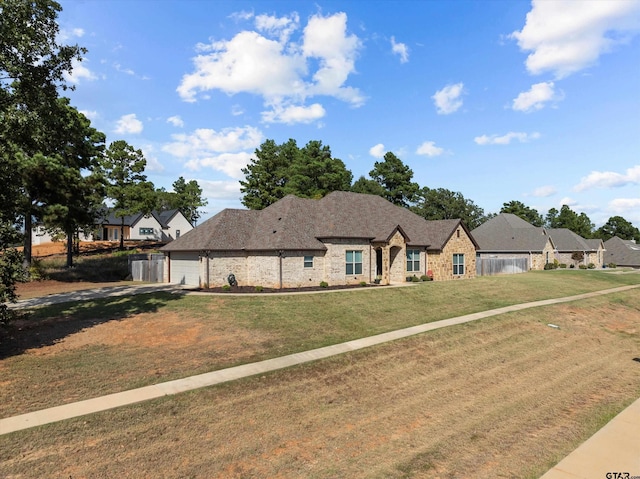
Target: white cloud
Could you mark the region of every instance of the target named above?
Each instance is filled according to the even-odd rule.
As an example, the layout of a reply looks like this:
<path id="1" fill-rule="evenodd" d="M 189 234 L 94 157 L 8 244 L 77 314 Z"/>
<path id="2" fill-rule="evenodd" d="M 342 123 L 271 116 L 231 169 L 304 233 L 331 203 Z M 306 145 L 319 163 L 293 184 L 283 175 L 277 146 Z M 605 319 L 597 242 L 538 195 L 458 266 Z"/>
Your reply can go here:
<path id="1" fill-rule="evenodd" d="M 80 28 L 74 28 L 70 30 L 66 29 L 60 29 L 58 37 L 58 41 L 61 43 L 67 43 L 70 39 L 75 38 L 79 38 L 83 37 L 85 33 L 84 29 Z"/>
<path id="2" fill-rule="evenodd" d="M 190 134 L 179 134 L 171 135 L 174 141 L 163 146 L 162 150 L 182 159 L 188 159 L 186 166 L 193 170 L 198 170 L 203 167 L 208 167 L 225 173 L 234 178 L 243 178 L 244 176 L 241 171 L 249 162 L 253 151 L 260 145 L 263 140 L 262 132 L 255 128 L 247 126 L 243 128 L 229 128 L 219 131 L 208 129 L 198 129 Z"/>
<path id="3" fill-rule="evenodd" d="M 167 122 L 172 124 L 173 126 L 178 127 L 182 127 L 184 126 L 184 122 L 179 115 L 175 115 L 168 118 L 167 117 Z"/>
<path id="4" fill-rule="evenodd" d="M 282 43 L 286 43 L 289 39 L 292 33 L 298 29 L 300 20 L 297 13 L 293 13 L 290 17 L 278 17 L 266 15 L 259 15 L 255 17 L 255 25 L 258 30 L 278 39 Z"/>
<path id="5" fill-rule="evenodd" d="M 562 94 L 556 94 L 554 82 L 543 82 L 532 85 L 529 91 L 520 93 L 513 101 L 512 109 L 518 111 L 529 112 L 542 109 L 547 102 L 561 100 L 563 96 Z"/>
<path id="6" fill-rule="evenodd" d="M 636 222 L 640 222 L 640 198 L 620 198 L 610 201 L 608 204 L 609 209 L 613 211 L 617 215 L 622 216 L 629 221 Z"/>
<path id="7" fill-rule="evenodd" d="M 124 115 L 117 121 L 116 126 L 115 133 L 122 134 L 137 134 L 143 132 L 143 123 L 137 119 L 136 114 L 133 113 L 131 114 Z"/>
<path id="8" fill-rule="evenodd" d="M 154 153 L 154 147 L 148 144 L 144 145 L 140 148 L 146 161 L 146 165 L 145 170 L 152 172 L 161 172 L 165 170 L 164 166 L 160 163 L 158 159 Z"/>
<path id="9" fill-rule="evenodd" d="M 383 158 L 386 151 L 384 145 L 380 143 L 370 148 L 369 153 L 372 156 L 379 159 Z"/>
<path id="10" fill-rule="evenodd" d="M 557 191 L 555 187 L 551 186 L 543 186 L 538 188 L 537 188 L 533 191 L 532 196 L 537 197 L 548 197 L 553 195 L 557 193 Z"/>
<path id="11" fill-rule="evenodd" d="M 114 63 L 114 67 L 118 72 L 127 74 L 128 75 L 135 76 L 135 71 L 129 68 L 125 68 L 121 66 L 122 65 L 118 63 Z"/>
<path id="12" fill-rule="evenodd" d="M 237 181 L 226 181 L 216 180 L 212 181 L 206 180 L 197 180 L 199 185 L 202 189 L 204 197 L 215 199 L 237 199 L 240 195 L 240 183 Z"/>
<path id="13" fill-rule="evenodd" d="M 184 75 L 176 91 L 184 101 L 194 102 L 205 93 L 212 90 L 219 90 L 229 95 L 245 92 L 261 96 L 268 111 L 263 114 L 265 118 L 280 121 L 282 112 L 290 113 L 289 120 L 307 122 L 321 117 L 318 103 L 308 107 L 303 106 L 307 98 L 321 95 L 337 98 L 357 107 L 364 103 L 364 98 L 358 89 L 344 85 L 350 74 L 355 73 L 355 60 L 362 44 L 356 35 L 346 33 L 347 16 L 343 12 L 326 17 L 315 15 L 311 17 L 297 42 L 289 38 L 298 29 L 298 14 L 280 18 L 263 15 L 256 17 L 256 31 L 242 31 L 230 40 L 214 41 L 206 45 L 198 44 L 198 50 L 202 53 L 193 58 L 194 72 Z M 292 109 L 299 106 L 302 110 Z"/>
<path id="14" fill-rule="evenodd" d="M 289 106 L 285 107 L 280 105 L 274 105 L 274 108 L 270 111 L 266 111 L 262 113 L 262 119 L 267 123 L 282 123 L 286 124 L 305 123 L 310 123 L 325 116 L 326 112 L 322 105 L 316 103 L 307 107 L 303 106 Z"/>
<path id="15" fill-rule="evenodd" d="M 640 184 L 640 164 L 633 167 L 628 169 L 627 169 L 625 174 L 607 171 L 601 172 L 597 171 L 593 171 L 587 176 L 582 178 L 579 184 L 572 189 L 577 192 L 578 192 L 594 188 L 609 188 L 620 187 L 632 184 Z"/>
<path id="16" fill-rule="evenodd" d="M 408 62 L 409 53 L 408 48 L 405 44 L 400 42 L 396 43 L 395 39 L 392 35 L 391 40 L 392 52 L 400 56 L 400 63 L 404 63 Z"/>
<path id="17" fill-rule="evenodd" d="M 441 155 L 444 151 L 444 149 L 440 147 L 435 146 L 435 142 L 431 141 L 426 141 L 419 146 L 415 154 L 424 155 L 429 157 L 433 157 Z"/>
<path id="18" fill-rule="evenodd" d="M 197 171 L 204 167 L 223 172 L 233 178 L 241 179 L 245 177 L 241 170 L 251 162 L 252 154 L 245 152 L 237 153 L 224 153 L 217 155 L 190 160 L 184 164 L 188 169 Z"/>
<path id="19" fill-rule="evenodd" d="M 79 112 L 85 116 L 87 118 L 92 121 L 96 120 L 99 116 L 98 112 L 94 110 L 79 110 Z"/>
<path id="20" fill-rule="evenodd" d="M 530 133 L 518 132 L 510 132 L 501 136 L 495 135 L 487 136 L 489 135 L 484 135 L 474 138 L 475 143 L 479 145 L 506 145 L 510 144 L 512 140 L 516 140 L 522 143 L 525 143 L 540 138 L 540 134 L 537 132 Z"/>
<path id="21" fill-rule="evenodd" d="M 434 101 L 438 114 L 450 114 L 458 110 L 462 106 L 463 102 L 461 96 L 463 93 L 464 86 L 462 82 L 455 84 L 446 86 L 442 89 L 438 91 L 431 97 Z"/>
<path id="22" fill-rule="evenodd" d="M 232 107 L 231 112 L 233 116 L 239 116 L 243 114 L 244 114 L 244 110 L 240 105 L 236 104 L 235 103 Z"/>
<path id="23" fill-rule="evenodd" d="M 526 22 L 522 30 L 513 32 L 510 36 L 516 39 L 521 50 L 531 52 L 526 61 L 526 67 L 531 74 L 538 74 L 550 71 L 558 78 L 562 78 L 595 64 L 602 53 L 608 52 L 615 46 L 627 41 L 640 30 L 640 2 L 625 0 L 586 0 L 558 1 L 532 0 L 532 10 L 526 15 Z"/>
<path id="24" fill-rule="evenodd" d="M 73 84 L 78 84 L 82 80 L 94 81 L 99 78 L 91 71 L 81 62 L 74 58 L 71 63 L 72 67 L 72 72 L 64 72 L 63 76 L 65 80 Z"/>
<path id="25" fill-rule="evenodd" d="M 558 206 L 560 207 L 564 205 L 571 206 L 569 207 L 577 205 L 577 201 L 569 197 L 564 197 L 559 201 Z"/>

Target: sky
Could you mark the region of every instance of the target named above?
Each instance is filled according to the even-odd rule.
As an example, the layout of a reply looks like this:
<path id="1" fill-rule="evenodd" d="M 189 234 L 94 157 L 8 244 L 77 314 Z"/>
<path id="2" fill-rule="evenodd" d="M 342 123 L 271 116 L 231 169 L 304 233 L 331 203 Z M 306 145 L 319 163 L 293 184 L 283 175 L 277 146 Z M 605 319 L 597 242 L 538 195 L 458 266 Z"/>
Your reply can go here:
<path id="1" fill-rule="evenodd" d="M 145 153 L 148 180 L 170 192 L 175 179 L 197 180 L 208 201 L 201 222 L 225 208 L 242 208 L 239 179 L 258 147 L 269 138 L 280 144 L 294 138 L 299 147 L 318 139 L 353 172 L 354 180 L 367 175 L 389 150 L 411 168 L 420 187 L 443 188 L 460 193 L 488 213 L 498 213 L 505 202 L 518 201 L 543 213 L 566 204 L 576 213 L 585 213 L 598 228 L 612 216 L 621 216 L 640 228 L 640 0 L 536 1 L 505 0 L 344 1 L 61 0 L 60 41 L 85 47 L 87 52 L 66 79 L 76 90 L 63 93 L 111 142 L 122 139 Z"/>

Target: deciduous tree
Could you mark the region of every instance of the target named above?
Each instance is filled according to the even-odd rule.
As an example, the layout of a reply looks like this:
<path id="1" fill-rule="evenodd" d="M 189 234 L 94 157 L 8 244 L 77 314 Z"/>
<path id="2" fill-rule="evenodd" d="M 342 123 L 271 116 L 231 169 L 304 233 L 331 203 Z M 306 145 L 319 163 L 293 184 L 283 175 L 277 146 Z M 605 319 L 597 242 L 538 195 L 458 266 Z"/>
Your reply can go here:
<path id="1" fill-rule="evenodd" d="M 504 204 L 499 213 L 508 213 L 513 214 L 533 225 L 533 226 L 540 227 L 544 225 L 544 220 L 542 215 L 536 210 L 525 205 L 519 201 L 511 201 Z"/>
<path id="2" fill-rule="evenodd" d="M 469 229 L 474 229 L 484 222 L 485 218 L 483 209 L 475 205 L 473 201 L 465 199 L 461 193 L 442 188 L 432 189 L 425 187 L 419 191 L 418 195 L 419 199 L 417 205 L 410 209 L 427 220 L 456 219 L 461 219 Z"/>
<path id="3" fill-rule="evenodd" d="M 635 240 L 636 242 L 640 242 L 640 230 L 624 218 L 620 216 L 613 216 L 608 219 L 608 221 L 595 232 L 595 236 L 605 241 L 615 236 L 617 236 L 624 240 Z"/>

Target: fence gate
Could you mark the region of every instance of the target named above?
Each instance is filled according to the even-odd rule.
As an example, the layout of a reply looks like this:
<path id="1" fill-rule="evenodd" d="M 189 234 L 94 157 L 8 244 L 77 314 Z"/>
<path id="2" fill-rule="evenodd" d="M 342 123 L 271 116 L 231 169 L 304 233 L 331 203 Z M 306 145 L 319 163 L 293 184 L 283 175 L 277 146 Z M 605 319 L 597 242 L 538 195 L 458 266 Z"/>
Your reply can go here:
<path id="1" fill-rule="evenodd" d="M 133 281 L 140 281 L 160 283 L 164 282 L 164 254 L 133 254 L 129 256 L 129 268 Z"/>

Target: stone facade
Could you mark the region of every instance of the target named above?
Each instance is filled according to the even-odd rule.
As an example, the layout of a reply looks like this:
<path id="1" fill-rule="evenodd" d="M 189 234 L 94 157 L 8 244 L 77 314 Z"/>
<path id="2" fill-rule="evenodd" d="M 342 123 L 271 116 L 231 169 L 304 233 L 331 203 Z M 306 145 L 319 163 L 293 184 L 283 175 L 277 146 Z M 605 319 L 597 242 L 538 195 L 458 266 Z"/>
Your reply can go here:
<path id="1" fill-rule="evenodd" d="M 442 251 L 433 252 L 428 250 L 428 268 L 433 274 L 433 279 L 437 281 L 475 278 L 476 274 L 476 251 L 474 243 L 466 232 L 462 227 L 458 227 L 444 247 Z M 454 274 L 454 255 L 464 255 L 464 274 Z"/>
<path id="2" fill-rule="evenodd" d="M 357 284 L 363 281 L 371 283 L 379 273 L 377 266 L 382 265 L 381 284 L 405 282 L 407 277 L 425 275 L 429 271 L 433 272 L 434 280 L 445 280 L 475 277 L 475 247 L 463 228 L 459 228 L 460 236 L 455 232 L 443 252 L 427 251 L 423 248 L 406 246 L 405 239 L 400 231 L 396 231 L 387 243 L 372 243 L 366 239 L 328 239 L 324 241 L 327 251 L 284 251 L 279 254 L 275 251 L 255 252 L 248 253 L 239 251 L 211 252 L 200 260 L 201 277 L 203 286 L 217 287 L 228 284 L 228 277 L 232 272 L 239 285 L 260 286 L 271 288 L 294 288 L 318 286 L 323 280 L 330 285 Z M 347 274 L 346 267 L 347 252 L 361 252 L 361 271 Z M 419 263 L 417 271 L 407 271 L 407 249 L 419 251 Z M 453 254 L 464 254 L 464 274 L 453 275 Z M 381 255 L 381 262 L 376 258 Z"/>

